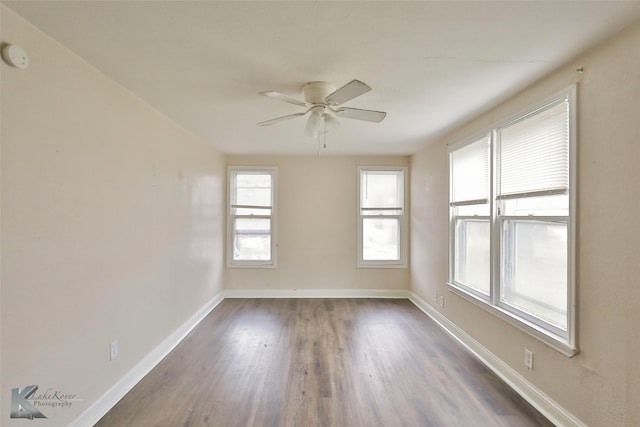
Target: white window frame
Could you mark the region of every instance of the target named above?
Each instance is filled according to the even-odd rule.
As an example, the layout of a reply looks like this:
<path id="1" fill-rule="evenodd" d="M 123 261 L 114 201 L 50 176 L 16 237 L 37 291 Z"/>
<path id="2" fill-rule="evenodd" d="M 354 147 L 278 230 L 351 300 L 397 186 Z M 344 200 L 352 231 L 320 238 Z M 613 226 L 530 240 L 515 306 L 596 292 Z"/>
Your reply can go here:
<path id="1" fill-rule="evenodd" d="M 490 243 L 491 262 L 490 271 L 490 296 L 486 296 L 453 280 L 454 272 L 455 237 L 453 207 L 450 207 L 449 250 L 449 275 L 448 286 L 451 291 L 545 343 L 560 352 L 571 357 L 579 352 L 576 331 L 576 288 L 575 273 L 576 221 L 576 197 L 577 129 L 576 120 L 577 116 L 576 85 L 572 85 L 498 124 L 480 135 L 490 134 L 490 174 L 491 178 L 490 191 L 491 232 Z M 568 197 L 569 205 L 568 216 L 513 216 L 501 215 L 496 195 L 497 189 L 496 169 L 498 129 L 508 126 L 547 108 L 562 99 L 566 99 L 569 105 L 569 182 Z M 567 327 L 565 331 L 524 312 L 501 302 L 501 232 L 504 221 L 513 220 L 523 221 L 567 222 Z M 478 140 L 480 136 L 460 142 L 449 147 L 450 159 L 452 152 Z"/>
<path id="2" fill-rule="evenodd" d="M 407 210 L 408 192 L 408 167 L 404 166 L 358 166 L 357 171 L 357 268 L 407 268 L 408 250 Z M 399 260 L 363 260 L 363 229 L 364 219 L 369 218 L 377 218 L 381 216 L 377 215 L 371 215 L 363 214 L 361 188 L 361 177 L 362 173 L 368 171 L 379 171 L 402 172 L 402 206 L 399 207 L 402 213 L 398 215 L 384 215 L 385 218 L 394 218 L 398 219 L 399 227 L 398 240 L 399 256 Z"/>
<path id="3" fill-rule="evenodd" d="M 277 235 L 277 167 L 271 166 L 228 166 L 227 175 L 227 248 L 227 267 L 232 268 L 277 268 L 277 250 L 278 246 Z M 269 174 L 271 177 L 271 214 L 259 217 L 270 219 L 270 248 L 271 258 L 268 260 L 233 260 L 234 246 L 234 223 L 236 218 L 242 218 L 242 215 L 234 215 L 233 210 L 236 206 L 232 205 L 234 187 L 233 189 L 235 175 L 242 172 L 264 174 Z M 247 217 L 255 217 L 255 215 L 250 215 Z"/>

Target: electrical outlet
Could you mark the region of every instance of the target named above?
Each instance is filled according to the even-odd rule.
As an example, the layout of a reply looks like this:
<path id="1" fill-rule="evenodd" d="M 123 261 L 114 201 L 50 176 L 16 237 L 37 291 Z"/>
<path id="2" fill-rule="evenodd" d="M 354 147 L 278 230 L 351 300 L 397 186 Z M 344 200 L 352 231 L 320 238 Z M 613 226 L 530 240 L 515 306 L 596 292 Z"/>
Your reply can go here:
<path id="1" fill-rule="evenodd" d="M 533 352 L 527 349 L 525 349 L 525 357 L 524 362 L 525 360 L 525 366 L 528 368 L 526 369 L 532 370 L 533 368 Z"/>
<path id="2" fill-rule="evenodd" d="M 114 360 L 118 355 L 118 340 L 114 340 L 116 341 L 111 342 L 110 347 L 110 360 Z"/>
<path id="3" fill-rule="evenodd" d="M 444 295 L 439 295 L 439 300 L 438 302 L 441 308 L 444 308 Z"/>

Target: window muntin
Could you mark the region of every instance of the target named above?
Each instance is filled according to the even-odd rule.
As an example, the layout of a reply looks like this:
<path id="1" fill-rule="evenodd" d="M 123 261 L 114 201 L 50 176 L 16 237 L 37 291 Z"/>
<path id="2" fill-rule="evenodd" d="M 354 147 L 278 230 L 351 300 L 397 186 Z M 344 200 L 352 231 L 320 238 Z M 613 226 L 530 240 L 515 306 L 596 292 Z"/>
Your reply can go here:
<path id="1" fill-rule="evenodd" d="M 482 301 L 497 314 L 569 355 L 575 354 L 574 269 L 573 239 L 574 181 L 573 161 L 575 138 L 575 87 L 531 109 L 520 117 L 494 129 L 487 138 L 491 156 L 477 150 L 480 141 L 452 148 L 450 156 L 451 176 L 450 214 L 451 220 L 451 252 L 450 283 L 477 301 Z M 483 168 L 465 166 L 480 164 L 489 158 L 486 191 L 489 195 L 486 205 L 481 197 L 474 200 L 460 200 L 457 194 L 483 194 L 478 184 Z M 455 173 L 466 169 L 473 173 L 465 180 L 456 178 Z M 474 158 L 463 163 L 459 151 Z"/>
<path id="2" fill-rule="evenodd" d="M 358 210 L 358 266 L 363 267 L 406 266 L 406 223 L 405 206 L 406 190 L 405 183 L 406 167 L 359 167 L 358 188 L 359 195 Z"/>
<path id="3" fill-rule="evenodd" d="M 259 267 L 276 267 L 276 262 L 275 218 L 274 220 L 276 169 L 271 167 L 229 167 L 229 190 L 228 239 L 227 262 L 228 266 Z"/>

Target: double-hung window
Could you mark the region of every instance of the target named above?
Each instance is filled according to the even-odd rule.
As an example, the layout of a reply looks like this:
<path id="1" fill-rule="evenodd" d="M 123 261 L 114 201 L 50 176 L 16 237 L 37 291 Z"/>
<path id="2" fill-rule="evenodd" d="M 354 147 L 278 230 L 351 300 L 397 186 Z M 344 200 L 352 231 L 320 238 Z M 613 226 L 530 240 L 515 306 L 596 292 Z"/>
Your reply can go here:
<path id="1" fill-rule="evenodd" d="M 455 290 L 461 290 L 500 316 L 565 353 L 570 355 L 576 352 L 575 322 L 574 243 L 575 141 L 575 86 L 541 103 L 515 119 L 505 122 L 481 138 L 452 148 L 450 152 L 450 282 Z"/>
<path id="2" fill-rule="evenodd" d="M 275 219 L 276 207 L 276 167 L 241 167 L 231 166 L 228 171 L 229 194 L 228 201 L 228 221 L 227 266 L 232 267 L 256 267 L 275 268 L 277 257 L 276 223 Z"/>
<path id="3" fill-rule="evenodd" d="M 406 193 L 405 179 L 407 167 L 358 167 L 358 267 L 406 267 L 407 250 L 406 225 L 406 211 L 405 207 Z"/>
<path id="4" fill-rule="evenodd" d="M 461 285 L 480 298 L 488 299 L 490 292 L 490 236 L 491 232 L 490 209 L 490 186 L 489 171 L 490 137 L 487 135 L 461 148 L 451 152 L 451 184 L 450 204 L 452 216 L 452 225 L 454 245 L 453 266 L 453 282 Z"/>

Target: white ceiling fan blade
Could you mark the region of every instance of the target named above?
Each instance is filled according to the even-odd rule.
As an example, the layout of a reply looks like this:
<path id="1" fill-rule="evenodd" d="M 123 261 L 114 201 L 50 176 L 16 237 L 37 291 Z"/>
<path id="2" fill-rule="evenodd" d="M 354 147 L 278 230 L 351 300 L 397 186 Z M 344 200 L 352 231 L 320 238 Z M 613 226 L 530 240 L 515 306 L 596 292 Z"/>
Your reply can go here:
<path id="1" fill-rule="evenodd" d="M 292 104 L 304 107 L 309 107 L 310 105 L 309 103 L 305 102 L 278 92 L 272 91 L 268 91 L 266 92 L 260 92 L 260 94 L 265 96 L 283 101 Z"/>
<path id="2" fill-rule="evenodd" d="M 325 102 L 330 105 L 335 106 L 339 105 L 365 93 L 371 90 L 371 87 L 364 83 L 355 79 L 330 94 L 325 98 Z"/>
<path id="3" fill-rule="evenodd" d="M 292 119 L 296 117 L 303 116 L 307 113 L 305 112 L 303 113 L 296 113 L 287 115 L 257 123 L 257 125 L 261 126 L 265 126 L 274 124 L 279 122 L 288 120 Z"/>
<path id="4" fill-rule="evenodd" d="M 386 112 L 377 111 L 360 109 L 352 108 L 341 108 L 335 111 L 337 116 L 341 117 L 372 122 L 378 123 L 382 121 L 386 116 Z"/>

